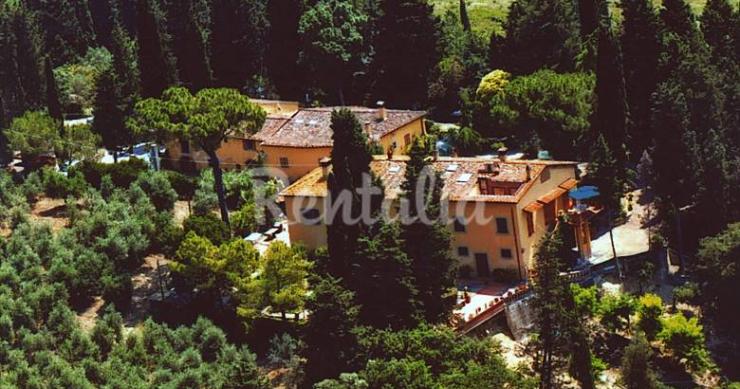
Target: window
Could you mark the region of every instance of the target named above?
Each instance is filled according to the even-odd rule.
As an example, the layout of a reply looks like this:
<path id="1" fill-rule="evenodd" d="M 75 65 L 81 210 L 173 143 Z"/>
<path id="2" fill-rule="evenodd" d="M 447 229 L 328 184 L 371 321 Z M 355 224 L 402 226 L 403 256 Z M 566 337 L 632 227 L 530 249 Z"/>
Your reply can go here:
<path id="1" fill-rule="evenodd" d="M 411 143 L 411 134 L 405 134 L 404 137 L 404 145 L 407 146 Z"/>
<path id="2" fill-rule="evenodd" d="M 247 151 L 255 150 L 256 149 L 255 140 L 245 139 L 243 141 L 243 149 Z"/>
<path id="3" fill-rule="evenodd" d="M 512 257 L 512 253 L 511 249 L 501 249 L 500 251 L 501 257 L 507 259 L 511 259 Z"/>
<path id="4" fill-rule="evenodd" d="M 279 160 L 280 166 L 283 168 L 287 168 L 290 166 L 289 161 L 287 157 L 280 157 Z"/>
<path id="5" fill-rule="evenodd" d="M 301 213 L 302 223 L 309 225 L 316 225 L 320 223 L 320 218 L 321 216 L 319 210 L 314 208 L 304 209 Z"/>
<path id="6" fill-rule="evenodd" d="M 454 231 L 457 232 L 464 232 L 466 231 L 465 222 L 463 218 L 459 217 L 456 217 L 454 221 Z"/>
<path id="7" fill-rule="evenodd" d="M 508 222 L 506 218 L 496 218 L 497 232 L 500 234 L 507 234 L 509 233 L 508 226 Z"/>
<path id="8" fill-rule="evenodd" d="M 550 170 L 547 168 L 545 168 L 542 172 L 540 176 L 540 180 L 542 184 L 550 179 Z"/>
<path id="9" fill-rule="evenodd" d="M 535 228 L 534 227 L 534 214 L 530 212 L 525 212 L 526 216 L 527 225 L 528 231 L 528 236 L 532 236 L 534 233 Z"/>
<path id="10" fill-rule="evenodd" d="M 182 154 L 189 154 L 190 152 L 190 145 L 188 141 L 181 141 L 180 144 L 180 146 Z"/>
<path id="11" fill-rule="evenodd" d="M 457 248 L 457 250 L 458 256 L 465 257 L 469 256 L 469 251 L 468 247 L 462 246 L 461 246 Z"/>

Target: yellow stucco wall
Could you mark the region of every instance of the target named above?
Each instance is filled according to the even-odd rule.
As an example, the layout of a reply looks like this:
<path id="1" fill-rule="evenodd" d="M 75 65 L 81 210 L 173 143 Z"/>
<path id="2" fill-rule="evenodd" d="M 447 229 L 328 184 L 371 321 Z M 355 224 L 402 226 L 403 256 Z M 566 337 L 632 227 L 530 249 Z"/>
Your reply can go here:
<path id="1" fill-rule="evenodd" d="M 394 154 L 405 154 L 410 145 L 405 142 L 405 138 L 407 134 L 411 136 L 408 138 L 412 140 L 416 137 L 425 133 L 425 127 L 423 118 L 421 118 L 411 122 L 388 134 L 387 134 L 378 141 L 385 151 L 395 142 L 396 142 L 397 147 Z"/>
<path id="2" fill-rule="evenodd" d="M 297 242 L 303 245 L 310 250 L 314 250 L 327 244 L 327 233 L 325 224 L 307 225 L 299 222 L 301 219 L 301 212 L 309 208 L 316 208 L 323 216 L 325 198 L 289 197 L 285 198 L 286 215 L 289 222 L 288 227 L 289 236 L 291 242 Z"/>
<path id="3" fill-rule="evenodd" d="M 475 213 L 481 212 L 487 223 L 478 222 L 471 220 L 466 224 L 464 232 L 455 232 L 453 222 L 449 226 L 453 239 L 452 245 L 453 255 L 458 258 L 460 265 L 469 265 L 473 270 L 474 274 L 477 274 L 476 254 L 486 254 L 488 262 L 489 271 L 492 272 L 497 269 L 507 269 L 519 272 L 516 250 L 516 230 L 512 220 L 512 212 L 515 208 L 514 204 L 483 202 L 469 202 L 463 203 L 451 202 L 450 207 L 450 216 L 453 220 L 458 217 L 472 218 Z M 505 218 L 507 221 L 508 233 L 499 233 L 497 229 L 496 218 Z M 501 249 L 510 249 L 512 254 L 512 258 L 505 258 L 501 256 Z M 468 256 L 459 256 L 458 247 L 468 247 Z"/>
<path id="4" fill-rule="evenodd" d="M 272 168 L 281 169 L 291 182 L 292 182 L 319 166 L 319 160 L 324 157 L 328 157 L 331 153 L 331 147 L 307 148 L 272 146 L 263 145 L 262 148 L 265 154 L 264 166 Z M 288 158 L 289 166 L 286 168 L 281 167 L 280 158 Z"/>
<path id="5" fill-rule="evenodd" d="M 228 170 L 243 167 L 250 161 L 258 159 L 258 150 L 245 150 L 243 146 L 243 139 L 238 137 L 227 139 L 217 151 L 220 160 L 223 168 Z M 191 144 L 190 149 L 190 153 L 185 155 L 193 159 L 196 163 L 197 168 L 201 169 L 208 166 L 208 156 L 196 146 Z M 183 155 L 179 141 L 167 143 L 168 159 L 177 166 L 178 162 Z M 258 144 L 256 148 L 260 149 Z"/>
<path id="6" fill-rule="evenodd" d="M 517 204 L 486 202 L 451 202 L 449 207 L 450 219 L 449 228 L 452 234 L 452 255 L 459 259 L 459 264 L 471 266 L 474 275 L 477 269 L 475 254 L 486 254 L 490 272 L 499 269 L 508 269 L 525 280 L 532 265 L 532 255 L 537 244 L 546 231 L 544 219 L 544 208 L 538 210 L 535 216 L 535 233 L 529 236 L 527 224 L 527 215 L 523 208 L 549 192 L 570 178 L 576 178 L 573 166 L 550 166 L 550 178 L 543 183 L 538 176 L 535 183 Z M 300 242 L 312 250 L 326 244 L 326 227 L 322 225 L 306 225 L 296 222 L 301 220 L 300 212 L 309 208 L 315 208 L 323 213 L 325 198 L 286 197 L 286 211 L 289 222 L 289 233 L 292 242 Z M 464 232 L 455 232 L 453 220 L 458 216 L 469 216 L 476 212 L 476 206 L 480 209 L 487 223 L 468 222 Z M 503 218 L 507 220 L 508 233 L 498 233 L 497 229 L 496 218 Z M 511 258 L 502 258 L 501 249 L 510 249 L 512 254 Z M 458 250 L 462 246 L 468 248 L 468 256 L 458 256 Z M 565 194 L 558 201 L 557 211 L 565 206 Z"/>
<path id="7" fill-rule="evenodd" d="M 541 182 L 541 178 L 537 178 L 536 184 L 531 187 L 529 191 L 525 194 L 517 205 L 516 209 L 520 250 L 523 260 L 528 264 L 528 268 L 532 267 L 533 254 L 539 241 L 543 237 L 547 230 L 545 223 L 545 211 L 544 207 L 537 210 L 534 216 L 534 233 L 530 236 L 528 232 L 527 221 L 527 213 L 522 209 L 549 192 L 570 178 L 575 178 L 575 166 L 549 166 L 550 178 L 545 182 Z M 556 210 L 563 209 L 564 205 L 566 193 L 558 202 Z"/>

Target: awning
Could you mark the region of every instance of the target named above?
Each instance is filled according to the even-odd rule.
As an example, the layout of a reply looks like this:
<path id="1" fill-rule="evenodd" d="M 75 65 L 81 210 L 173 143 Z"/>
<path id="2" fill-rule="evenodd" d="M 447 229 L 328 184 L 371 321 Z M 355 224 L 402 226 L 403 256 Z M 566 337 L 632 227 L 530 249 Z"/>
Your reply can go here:
<path id="1" fill-rule="evenodd" d="M 567 190 L 573 189 L 577 184 L 577 180 L 573 178 L 571 178 L 567 180 L 559 185 L 559 187 L 564 189 Z"/>
<path id="2" fill-rule="evenodd" d="M 554 189 L 538 199 L 539 202 L 546 204 L 551 202 L 555 200 L 564 194 L 569 190 L 558 187 Z"/>
<path id="3" fill-rule="evenodd" d="M 523 210 L 526 212 L 532 213 L 536 213 L 536 211 L 544 207 L 545 206 L 541 203 L 537 201 L 535 201 L 526 206 Z"/>

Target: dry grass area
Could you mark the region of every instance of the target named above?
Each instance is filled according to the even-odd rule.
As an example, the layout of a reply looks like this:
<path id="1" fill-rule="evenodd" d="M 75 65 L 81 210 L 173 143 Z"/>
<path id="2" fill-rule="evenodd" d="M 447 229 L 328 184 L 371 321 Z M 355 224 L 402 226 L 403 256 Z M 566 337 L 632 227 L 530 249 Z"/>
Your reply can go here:
<path id="1" fill-rule="evenodd" d="M 171 261 L 160 254 L 153 254 L 145 257 L 143 264 L 132 277 L 133 291 L 131 305 L 128 313 L 125 318 L 125 325 L 128 327 L 135 327 L 142 322 L 149 316 L 150 308 L 149 296 L 160 291 L 159 276 L 166 278 L 169 271 L 167 265 Z"/>
<path id="2" fill-rule="evenodd" d="M 190 215 L 191 212 L 190 207 L 187 201 L 176 201 L 173 212 L 173 219 L 176 225 L 181 226 L 186 218 Z"/>
<path id="3" fill-rule="evenodd" d="M 66 207 L 64 199 L 53 199 L 46 197 L 40 197 L 31 210 L 30 219 L 35 222 L 48 223 L 51 227 L 53 232 L 57 232 L 69 225 L 69 220 L 66 214 Z"/>

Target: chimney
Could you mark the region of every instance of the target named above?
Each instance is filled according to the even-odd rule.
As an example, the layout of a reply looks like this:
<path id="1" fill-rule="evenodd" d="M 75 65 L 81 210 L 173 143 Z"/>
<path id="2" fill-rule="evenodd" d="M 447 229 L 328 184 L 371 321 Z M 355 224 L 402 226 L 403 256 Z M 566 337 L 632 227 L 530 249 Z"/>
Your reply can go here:
<path id="1" fill-rule="evenodd" d="M 509 149 L 504 146 L 497 150 L 498 158 L 501 162 L 506 162 L 506 161 L 508 150 Z"/>
<path id="2" fill-rule="evenodd" d="M 384 101 L 378 101 L 377 104 L 377 110 L 378 108 L 377 116 L 377 120 L 380 121 L 385 121 L 387 118 L 387 110 L 386 110 Z"/>
<path id="3" fill-rule="evenodd" d="M 321 168 L 322 172 L 322 178 L 326 180 L 328 176 L 331 171 L 331 158 L 327 157 L 324 157 L 319 160 L 319 164 Z"/>
<path id="4" fill-rule="evenodd" d="M 532 170 L 530 165 L 528 163 L 526 166 L 526 180 L 527 182 L 531 181 L 532 177 Z"/>

